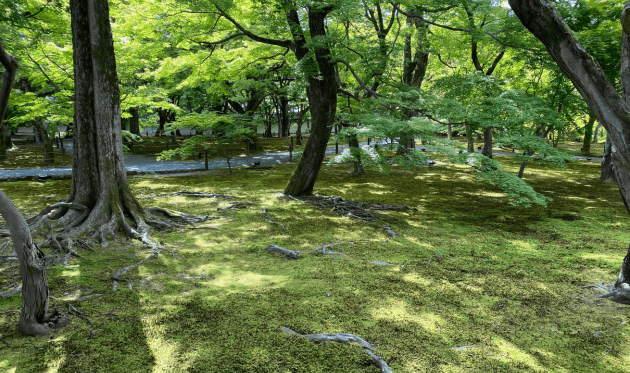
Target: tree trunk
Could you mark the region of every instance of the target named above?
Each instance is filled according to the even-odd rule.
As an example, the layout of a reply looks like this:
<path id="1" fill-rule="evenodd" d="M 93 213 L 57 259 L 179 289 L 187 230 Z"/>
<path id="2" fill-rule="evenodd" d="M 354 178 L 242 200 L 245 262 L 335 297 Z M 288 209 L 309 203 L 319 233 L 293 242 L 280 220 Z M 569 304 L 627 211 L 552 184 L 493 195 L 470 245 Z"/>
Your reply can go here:
<path id="1" fill-rule="evenodd" d="M 34 122 L 33 125 L 34 130 L 38 133 L 36 137 L 39 137 L 43 146 L 43 165 L 54 165 L 54 145 L 48 134 L 47 128 L 44 128 L 43 124 L 39 122 Z"/>
<path id="2" fill-rule="evenodd" d="M 599 122 L 594 131 L 593 142 L 595 144 L 599 143 L 598 142 L 598 135 L 600 127 L 602 127 L 602 124 L 600 123 Z"/>
<path id="3" fill-rule="evenodd" d="M 470 124 L 465 124 L 466 135 L 467 139 L 467 147 L 468 153 L 473 153 L 475 152 L 474 145 L 473 133 L 472 128 Z"/>
<path id="4" fill-rule="evenodd" d="M 156 132 L 156 136 L 162 136 L 164 133 L 165 129 L 165 125 L 167 121 L 167 115 L 165 111 L 161 109 L 158 108 L 157 111 L 159 119 L 159 126 Z"/>
<path id="5" fill-rule="evenodd" d="M 31 336 L 48 335 L 51 327 L 61 327 L 68 323 L 68 318 L 57 311 L 56 313 L 48 313 L 49 301 L 49 291 L 47 282 L 45 254 L 35 245 L 32 239 L 29 227 L 25 219 L 6 195 L 0 190 L 0 213 L 4 218 L 9 229 L 14 248 L 19 261 L 22 284 L 22 308 L 18 325 L 23 334 Z"/>
<path id="6" fill-rule="evenodd" d="M 493 142 L 492 140 L 493 136 L 493 127 L 489 127 L 484 129 L 484 137 L 483 141 L 484 143 L 483 147 L 482 154 L 490 158 L 494 157 L 493 156 L 492 152 Z"/>
<path id="7" fill-rule="evenodd" d="M 545 45 L 551 56 L 580 93 L 590 109 L 607 131 L 610 149 L 612 167 L 622 198 L 628 212 L 630 199 L 630 147 L 626 141 L 630 136 L 630 21 L 630 2 L 626 3 L 621 16 L 622 38 L 621 85 L 624 99 L 620 98 L 613 85 L 600 67 L 577 41 L 570 30 L 566 26 L 555 8 L 548 3 L 540 0 L 509 0 L 510 6 L 525 27 Z M 625 257 L 617 280 L 614 286 L 615 290 L 605 295 L 615 302 L 630 304 L 630 249 Z"/>
<path id="8" fill-rule="evenodd" d="M 139 117 L 139 111 L 138 107 L 133 107 L 129 109 L 129 111 L 131 115 L 129 127 L 129 131 L 133 134 L 140 136 Z"/>
<path id="9" fill-rule="evenodd" d="M 582 150 L 582 153 L 586 154 L 590 154 L 591 152 L 591 142 L 593 135 L 593 128 L 596 118 L 593 114 L 589 114 L 589 119 L 586 125 L 585 124 L 584 134 L 584 138 Z"/>
<path id="10" fill-rule="evenodd" d="M 7 138 L 8 124 L 4 122 L 11 90 L 14 83 L 18 66 L 18 62 L 16 58 L 9 54 L 3 49 L 2 44 L 0 44 L 0 62 L 4 68 L 2 84 L 0 87 L 0 161 L 7 160 L 7 148 L 11 148 L 11 143 L 10 132 Z M 7 139 L 9 145 L 7 147 Z"/>
<path id="11" fill-rule="evenodd" d="M 147 232 L 148 228 L 140 216 L 144 213 L 132 194 L 128 183 L 122 149 L 121 120 L 118 82 L 107 0 L 72 0 L 70 4 L 73 41 L 74 77 L 75 88 L 72 186 L 68 202 L 87 207 L 81 210 L 77 209 L 59 208 L 49 219 L 60 218 L 59 224 L 65 226 L 71 236 L 93 231 L 95 237 L 100 237 L 105 246 L 103 231 L 110 234 L 117 229 L 124 230 L 129 237 L 134 233 L 125 219 L 125 215 L 134 220 L 139 232 Z"/>
<path id="12" fill-rule="evenodd" d="M 300 111 L 297 121 L 296 140 L 296 145 L 301 147 L 302 143 L 302 126 L 304 122 L 304 117 L 306 113 L 310 110 L 310 106 L 308 106 L 304 109 Z"/>
<path id="13" fill-rule="evenodd" d="M 281 96 L 280 101 L 281 121 L 279 122 L 278 137 L 288 137 L 290 132 L 290 128 L 289 105 L 289 99 L 285 96 Z"/>
<path id="14" fill-rule="evenodd" d="M 448 124 L 447 127 L 447 138 L 448 140 L 452 140 L 452 133 L 453 135 L 452 126 L 451 124 Z"/>
<path id="15" fill-rule="evenodd" d="M 121 130 L 126 131 L 128 127 L 128 123 L 130 120 L 130 118 L 121 118 Z"/>
<path id="16" fill-rule="evenodd" d="M 331 125 L 335 117 L 337 106 L 337 83 L 334 70 L 334 65 L 331 61 L 331 52 L 326 44 L 313 47 L 319 73 L 318 76 L 310 76 L 308 80 L 307 95 L 310 107 L 312 124 L 309 137 L 302 156 L 284 190 L 285 195 L 311 195 L 325 155 L 327 144 L 331 134 Z M 326 16 L 329 9 L 312 7 L 308 9 L 309 27 L 311 38 L 326 36 Z M 304 45 L 305 41 L 303 34 L 299 29 L 292 27 L 292 32 L 298 45 L 296 49 L 296 57 L 300 60 L 306 56 L 308 51 Z M 289 12 L 290 21 L 299 26 L 299 20 L 297 12 L 293 10 Z"/>
<path id="17" fill-rule="evenodd" d="M 611 148 L 611 144 L 608 138 L 605 142 L 604 152 L 601 165 L 601 169 L 600 180 L 603 181 L 616 181 L 613 169 L 612 156 Z"/>

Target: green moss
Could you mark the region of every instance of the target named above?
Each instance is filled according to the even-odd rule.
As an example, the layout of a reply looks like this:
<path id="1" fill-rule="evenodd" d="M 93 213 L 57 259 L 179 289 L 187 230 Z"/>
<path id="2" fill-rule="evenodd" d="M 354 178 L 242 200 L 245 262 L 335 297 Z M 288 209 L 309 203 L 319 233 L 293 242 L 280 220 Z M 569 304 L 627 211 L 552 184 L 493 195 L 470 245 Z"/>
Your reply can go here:
<path id="1" fill-rule="evenodd" d="M 12 345 L 22 348 L 0 348 L 0 369 L 12 372 L 51 371 L 172 372 L 379 372 L 361 347 L 331 343 L 316 344 L 281 332 L 282 325 L 302 333 L 353 333 L 379 346 L 374 352 L 385 359 L 395 372 L 451 371 L 471 372 L 508 371 L 622 372 L 630 370 L 630 362 L 625 353 L 630 344 L 627 307 L 597 298 L 597 293 L 579 286 L 614 280 L 627 247 L 629 221 L 615 184 L 599 182 L 599 164 L 575 162 L 563 170 L 534 164 L 529 165 L 524 177 L 538 191 L 554 199 L 547 208 L 523 209 L 506 205 L 507 197 L 495 189 L 475 182 L 474 175 L 464 166 L 439 166 L 414 172 L 394 167 L 389 176 L 371 173 L 366 176 L 351 177 L 352 164 L 323 167 L 314 191 L 370 203 L 406 204 L 418 210 L 392 213 L 373 225 L 278 196 L 296 164 L 283 164 L 265 172 L 239 168 L 231 176 L 226 169 L 181 177 L 130 177 L 131 188 L 140 202 L 195 214 L 222 216 L 216 209 L 227 207 L 227 201 L 180 197 L 145 200 L 140 196 L 188 189 L 234 195 L 229 201 L 248 201 L 254 204 L 206 224 L 219 229 L 154 232 L 154 237 L 176 251 L 177 259 L 165 254 L 144 263 L 128 275 L 133 291 L 122 281 L 117 292 L 112 292 L 111 274 L 147 255 L 137 242 L 112 243 L 107 248 L 81 252 L 87 259 L 48 271 L 53 307 L 67 309 L 67 300 L 99 292 L 101 297 L 71 304 L 87 314 L 94 326 L 73 315 L 72 324 L 54 334 L 52 340 L 21 337 L 16 327 L 18 312 L 0 313 L 0 335 Z M 3 190 L 27 216 L 69 194 L 70 181 L 44 183 L 24 182 L 2 183 Z M 270 242 L 307 253 L 300 260 L 290 261 L 263 251 Z M 309 255 L 310 250 L 326 243 L 354 241 L 333 248 L 348 255 L 335 258 Z M 0 312 L 20 308 L 19 295 L 0 301 Z M 515 172 L 520 164 L 509 157 L 497 157 L 504 167 Z M 267 224 L 260 212 L 264 206 L 273 220 L 285 225 Z M 382 227 L 386 225 L 399 235 L 393 241 Z M 375 266 L 372 261 L 387 261 L 391 266 Z M 452 347 L 473 345 L 471 349 L 456 351 Z M 9 285 L 9 279 L 0 278 L 0 288 Z M 44 348 L 36 351 L 27 341 Z"/>

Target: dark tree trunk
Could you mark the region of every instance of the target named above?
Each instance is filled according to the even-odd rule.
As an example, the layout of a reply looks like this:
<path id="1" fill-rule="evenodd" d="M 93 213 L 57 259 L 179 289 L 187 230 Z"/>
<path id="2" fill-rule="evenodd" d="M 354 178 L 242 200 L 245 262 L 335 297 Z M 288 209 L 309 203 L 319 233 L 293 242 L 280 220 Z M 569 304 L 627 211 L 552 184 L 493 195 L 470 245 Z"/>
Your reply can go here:
<path id="1" fill-rule="evenodd" d="M 584 134 L 584 138 L 582 150 L 582 153 L 586 154 L 590 154 L 591 152 L 591 142 L 593 134 L 593 128 L 596 118 L 593 114 L 589 114 L 589 119 L 586 125 L 585 124 Z"/>
<path id="2" fill-rule="evenodd" d="M 484 129 L 484 140 L 483 138 L 484 143 L 483 147 L 482 154 L 490 158 L 494 157 L 493 156 L 492 152 L 493 142 L 492 138 L 493 138 L 493 127 L 489 127 Z"/>
<path id="3" fill-rule="evenodd" d="M 331 60 L 331 50 L 326 46 L 314 47 L 315 61 L 318 66 L 318 76 L 310 76 L 308 80 L 307 95 L 310 107 L 312 124 L 309 137 L 301 158 L 284 190 L 285 195 L 311 195 L 323 161 L 337 107 L 337 82 L 335 77 L 334 66 Z M 308 8 L 308 14 L 310 34 L 312 38 L 326 35 L 326 17 L 329 10 L 320 8 Z M 304 34 L 301 29 L 297 11 L 293 10 L 288 13 L 288 20 L 291 26 L 297 26 L 291 28 L 296 44 L 296 56 L 298 60 L 305 58 L 308 52 L 305 46 Z"/>
<path id="4" fill-rule="evenodd" d="M 608 138 L 605 142 L 604 152 L 601 165 L 601 169 L 600 180 L 603 181 L 616 181 L 613 169 L 612 156 L 611 148 L 611 144 Z"/>
<path id="5" fill-rule="evenodd" d="M 602 127 L 602 124 L 600 123 L 599 122 L 594 131 L 593 142 L 595 144 L 599 143 L 598 142 L 598 135 L 600 127 Z"/>
<path id="6" fill-rule="evenodd" d="M 304 122 L 304 117 L 306 113 L 310 110 L 310 106 L 309 106 L 304 109 L 300 110 L 300 112 L 297 120 L 296 141 L 296 145 L 301 147 L 302 143 L 302 126 Z"/>
<path id="7" fill-rule="evenodd" d="M 280 96 L 280 104 L 279 106 L 281 114 L 281 119 L 279 123 L 278 137 L 288 137 L 290 133 L 290 128 L 289 105 L 289 99 L 285 96 Z"/>
<path id="8" fill-rule="evenodd" d="M 580 93 L 590 109 L 607 131 L 610 147 L 612 168 L 624 203 L 629 213 L 630 191 L 630 147 L 626 141 L 630 136 L 630 21 L 630 2 L 626 3 L 621 16 L 622 38 L 621 85 L 624 99 L 620 98 L 613 85 L 600 67 L 578 42 L 565 24 L 555 8 L 548 3 L 540 0 L 509 0 L 510 6 L 526 28 L 545 45 L 551 56 Z M 630 304 L 630 250 L 628 250 L 615 285 L 615 291 L 605 295 L 615 302 Z"/>
<path id="9" fill-rule="evenodd" d="M 156 136 L 162 136 L 164 133 L 165 129 L 165 125 L 167 122 L 167 115 L 166 111 L 161 109 L 157 109 L 157 111 L 159 119 L 159 126 L 156 132 Z"/>
<path id="10" fill-rule="evenodd" d="M 475 152 L 474 145 L 474 140 L 473 136 L 474 136 L 472 128 L 470 124 L 465 124 L 465 128 L 467 140 L 467 147 L 468 153 L 473 153 Z"/>
<path id="11" fill-rule="evenodd" d="M 68 317 L 57 312 L 53 314 L 48 313 L 49 301 L 49 291 L 47 281 L 45 255 L 33 242 L 28 224 L 16 207 L 4 193 L 0 190 L 0 213 L 4 218 L 9 229 L 14 248 L 19 261 L 22 284 L 22 308 L 19 323 L 19 327 L 22 333 L 31 336 L 48 335 L 51 330 L 48 323 L 52 323 L 53 327 L 61 327 L 68 323 Z"/>
<path id="12" fill-rule="evenodd" d="M 4 68 L 2 84 L 0 87 L 0 161 L 7 160 L 7 148 L 11 148 L 11 138 L 8 129 L 8 125 L 4 120 L 6 114 L 9 98 L 15 79 L 18 66 L 18 62 L 16 58 L 6 52 L 0 43 L 0 62 Z"/>
<path id="13" fill-rule="evenodd" d="M 35 122 L 33 126 L 41 140 L 41 144 L 43 145 L 43 161 L 44 165 L 54 165 L 54 150 L 53 152 L 54 146 L 53 142 L 49 137 L 47 129 L 44 128 L 43 124 L 39 122 Z"/>
<path id="14" fill-rule="evenodd" d="M 140 136 L 139 117 L 139 111 L 138 107 L 133 107 L 128 110 L 131 115 L 129 127 L 130 129 L 129 131 L 133 134 Z"/>
<path id="15" fill-rule="evenodd" d="M 128 123 L 130 120 L 130 118 L 121 118 L 121 130 L 126 131 L 128 127 Z"/>
<path id="16" fill-rule="evenodd" d="M 61 217 L 58 224 L 66 226 L 70 234 L 75 235 L 87 232 L 94 232 L 95 237 L 105 229 L 109 232 L 120 229 L 130 236 L 134 233 L 125 219 L 125 215 L 135 221 L 138 231 L 143 232 L 149 231 L 141 217 L 144 212 L 132 194 L 128 183 L 122 149 L 121 122 L 118 82 L 107 0 L 72 0 L 70 4 L 73 41 L 74 77 L 75 88 L 72 187 L 68 201 L 87 208 L 81 209 L 60 208 L 49 218 L 54 219 Z"/>

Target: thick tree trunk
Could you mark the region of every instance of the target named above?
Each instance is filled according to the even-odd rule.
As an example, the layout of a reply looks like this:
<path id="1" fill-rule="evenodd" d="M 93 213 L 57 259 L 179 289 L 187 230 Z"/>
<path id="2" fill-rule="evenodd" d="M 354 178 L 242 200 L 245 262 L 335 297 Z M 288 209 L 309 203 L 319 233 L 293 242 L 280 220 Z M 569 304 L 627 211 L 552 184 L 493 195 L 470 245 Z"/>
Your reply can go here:
<path id="1" fill-rule="evenodd" d="M 334 70 L 334 65 L 331 61 L 331 50 L 326 46 L 320 46 L 314 50 L 319 72 L 318 76 L 309 77 L 308 82 L 307 95 L 310 107 L 312 120 L 310 134 L 301 158 L 284 190 L 285 195 L 311 195 L 325 155 L 327 145 L 331 132 L 331 125 L 335 117 L 337 106 L 337 83 Z M 310 34 L 312 38 L 326 35 L 326 25 L 325 21 L 328 10 L 322 9 L 309 8 L 308 13 Z M 296 51 L 296 57 L 300 59 L 304 58 L 308 52 L 304 46 L 304 39 L 303 34 L 299 35 L 293 30 L 294 38 L 299 44 Z M 297 12 L 292 11 L 288 17 L 293 17 L 292 22 L 299 24 Z"/>
<path id="2" fill-rule="evenodd" d="M 590 154 L 591 152 L 591 142 L 593 134 L 593 128 L 596 118 L 593 114 L 589 114 L 589 119 L 586 125 L 585 124 L 584 134 L 584 138 L 582 150 L 582 153 L 586 154 Z"/>
<path id="3" fill-rule="evenodd" d="M 493 127 L 489 127 L 484 129 L 484 136 L 483 140 L 484 144 L 483 147 L 482 154 L 490 158 L 492 158 L 493 154 L 492 152 L 493 142 L 492 138 L 493 138 Z"/>
<path id="4" fill-rule="evenodd" d="M 591 112 L 595 115 L 606 130 L 610 141 L 610 150 L 612 167 L 624 203 L 629 213 L 630 191 L 630 147 L 626 141 L 630 136 L 630 39 L 630 2 L 626 3 L 621 16 L 622 36 L 621 85 L 624 99 L 620 98 L 613 85 L 599 66 L 578 42 L 565 24 L 555 8 L 548 3 L 540 0 L 509 0 L 510 6 L 526 28 L 544 44 L 552 57 L 567 77 L 571 80 L 586 102 Z M 613 292 L 606 295 L 616 302 L 630 304 L 630 249 L 625 257 Z"/>
<path id="5" fill-rule="evenodd" d="M 107 0 L 72 0 L 70 4 L 73 39 L 74 76 L 75 90 L 72 186 L 68 202 L 87 207 L 82 210 L 61 208 L 49 218 L 53 219 L 61 217 L 59 224 L 66 226 L 71 236 L 92 231 L 96 237 L 106 229 L 110 232 L 120 229 L 132 236 L 131 229 L 125 219 L 125 215 L 135 220 L 137 228 L 140 232 L 149 231 L 141 218 L 143 211 L 133 196 L 128 183 L 122 149 L 121 122 L 118 82 Z"/>
<path id="6" fill-rule="evenodd" d="M 61 327 L 68 323 L 67 316 L 57 313 L 53 314 L 48 313 L 49 299 L 49 291 L 47 281 L 45 255 L 33 242 L 28 224 L 12 202 L 4 193 L 0 190 L 0 213 L 4 218 L 9 229 L 14 248 L 19 261 L 22 284 L 22 308 L 19 323 L 20 330 L 26 335 L 33 336 L 46 335 L 50 333 L 52 327 Z"/>
<path id="7" fill-rule="evenodd" d="M 16 58 L 9 54 L 3 49 L 2 44 L 0 44 L 0 62 L 4 68 L 2 84 L 0 87 L 0 161 L 7 160 L 7 155 L 6 150 L 11 147 L 11 139 L 10 134 L 8 131 L 8 125 L 4 120 L 6 114 L 9 98 L 15 79 L 18 66 L 18 62 Z"/>
<path id="8" fill-rule="evenodd" d="M 290 133 L 290 128 L 289 105 L 289 99 L 285 96 L 280 96 L 280 103 L 279 107 L 281 112 L 281 119 L 279 123 L 278 137 L 282 138 L 284 137 L 288 137 Z"/>

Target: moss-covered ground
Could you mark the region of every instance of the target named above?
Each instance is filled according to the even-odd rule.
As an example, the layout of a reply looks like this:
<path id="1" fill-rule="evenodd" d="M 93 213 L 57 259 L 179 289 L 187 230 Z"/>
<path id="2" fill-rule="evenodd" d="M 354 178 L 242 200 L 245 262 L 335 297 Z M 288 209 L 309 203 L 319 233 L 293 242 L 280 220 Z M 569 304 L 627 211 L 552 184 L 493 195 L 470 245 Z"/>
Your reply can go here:
<path id="1" fill-rule="evenodd" d="M 359 177 L 350 176 L 352 166 L 345 164 L 322 168 L 315 192 L 359 201 L 413 206 L 417 211 L 389 211 L 377 224 L 359 221 L 278 196 L 295 164 L 279 165 L 270 170 L 236 169 L 232 176 L 225 170 L 187 176 L 130 178 L 132 188 L 143 204 L 218 217 L 200 229 L 154 233 L 154 237 L 176 252 L 177 259 L 165 253 L 136 267 L 114 293 L 110 276 L 119 269 L 147 256 L 137 241 L 111 242 L 107 248 L 80 252 L 86 259 L 48 270 L 52 307 L 68 310 L 68 303 L 84 313 L 93 325 L 74 315 L 71 324 L 48 337 L 26 338 L 17 329 L 20 295 L 0 300 L 0 335 L 11 347 L 0 342 L 0 372 L 379 372 L 360 346 L 312 342 L 282 332 L 281 325 L 302 333 L 352 333 L 378 345 L 374 352 L 388 362 L 394 372 L 630 372 L 630 308 L 597 298 L 598 292 L 580 286 L 614 280 L 628 244 L 629 221 L 615 184 L 599 182 L 599 164 L 576 161 L 563 170 L 531 164 L 524 176 L 537 190 L 555 199 L 548 207 L 520 208 L 508 206 L 506 196 L 493 187 L 476 183 L 471 170 L 463 166 L 442 166 L 414 171 L 393 168 L 389 176 L 372 173 Z M 27 216 L 69 195 L 70 181 L 1 183 L 0 187 Z M 143 200 L 142 196 L 185 190 L 230 194 L 233 198 L 216 200 L 169 196 Z M 263 250 L 270 243 L 307 253 L 300 260 L 287 260 Z M 320 257 L 309 252 L 320 245 L 344 241 L 332 249 L 347 254 Z M 228 200 L 254 203 L 224 215 L 216 209 L 225 207 Z M 516 170 L 519 164 L 508 157 L 499 158 L 507 169 Z M 12 286 L 14 279 L 0 273 L 0 289 Z M 265 207 L 273 220 L 284 225 L 267 223 L 260 211 Z M 72 300 L 89 294 L 103 295 L 83 301 Z M 388 226 L 399 235 L 393 238 L 382 227 Z M 373 261 L 387 262 L 392 265 L 375 265 Z"/>

